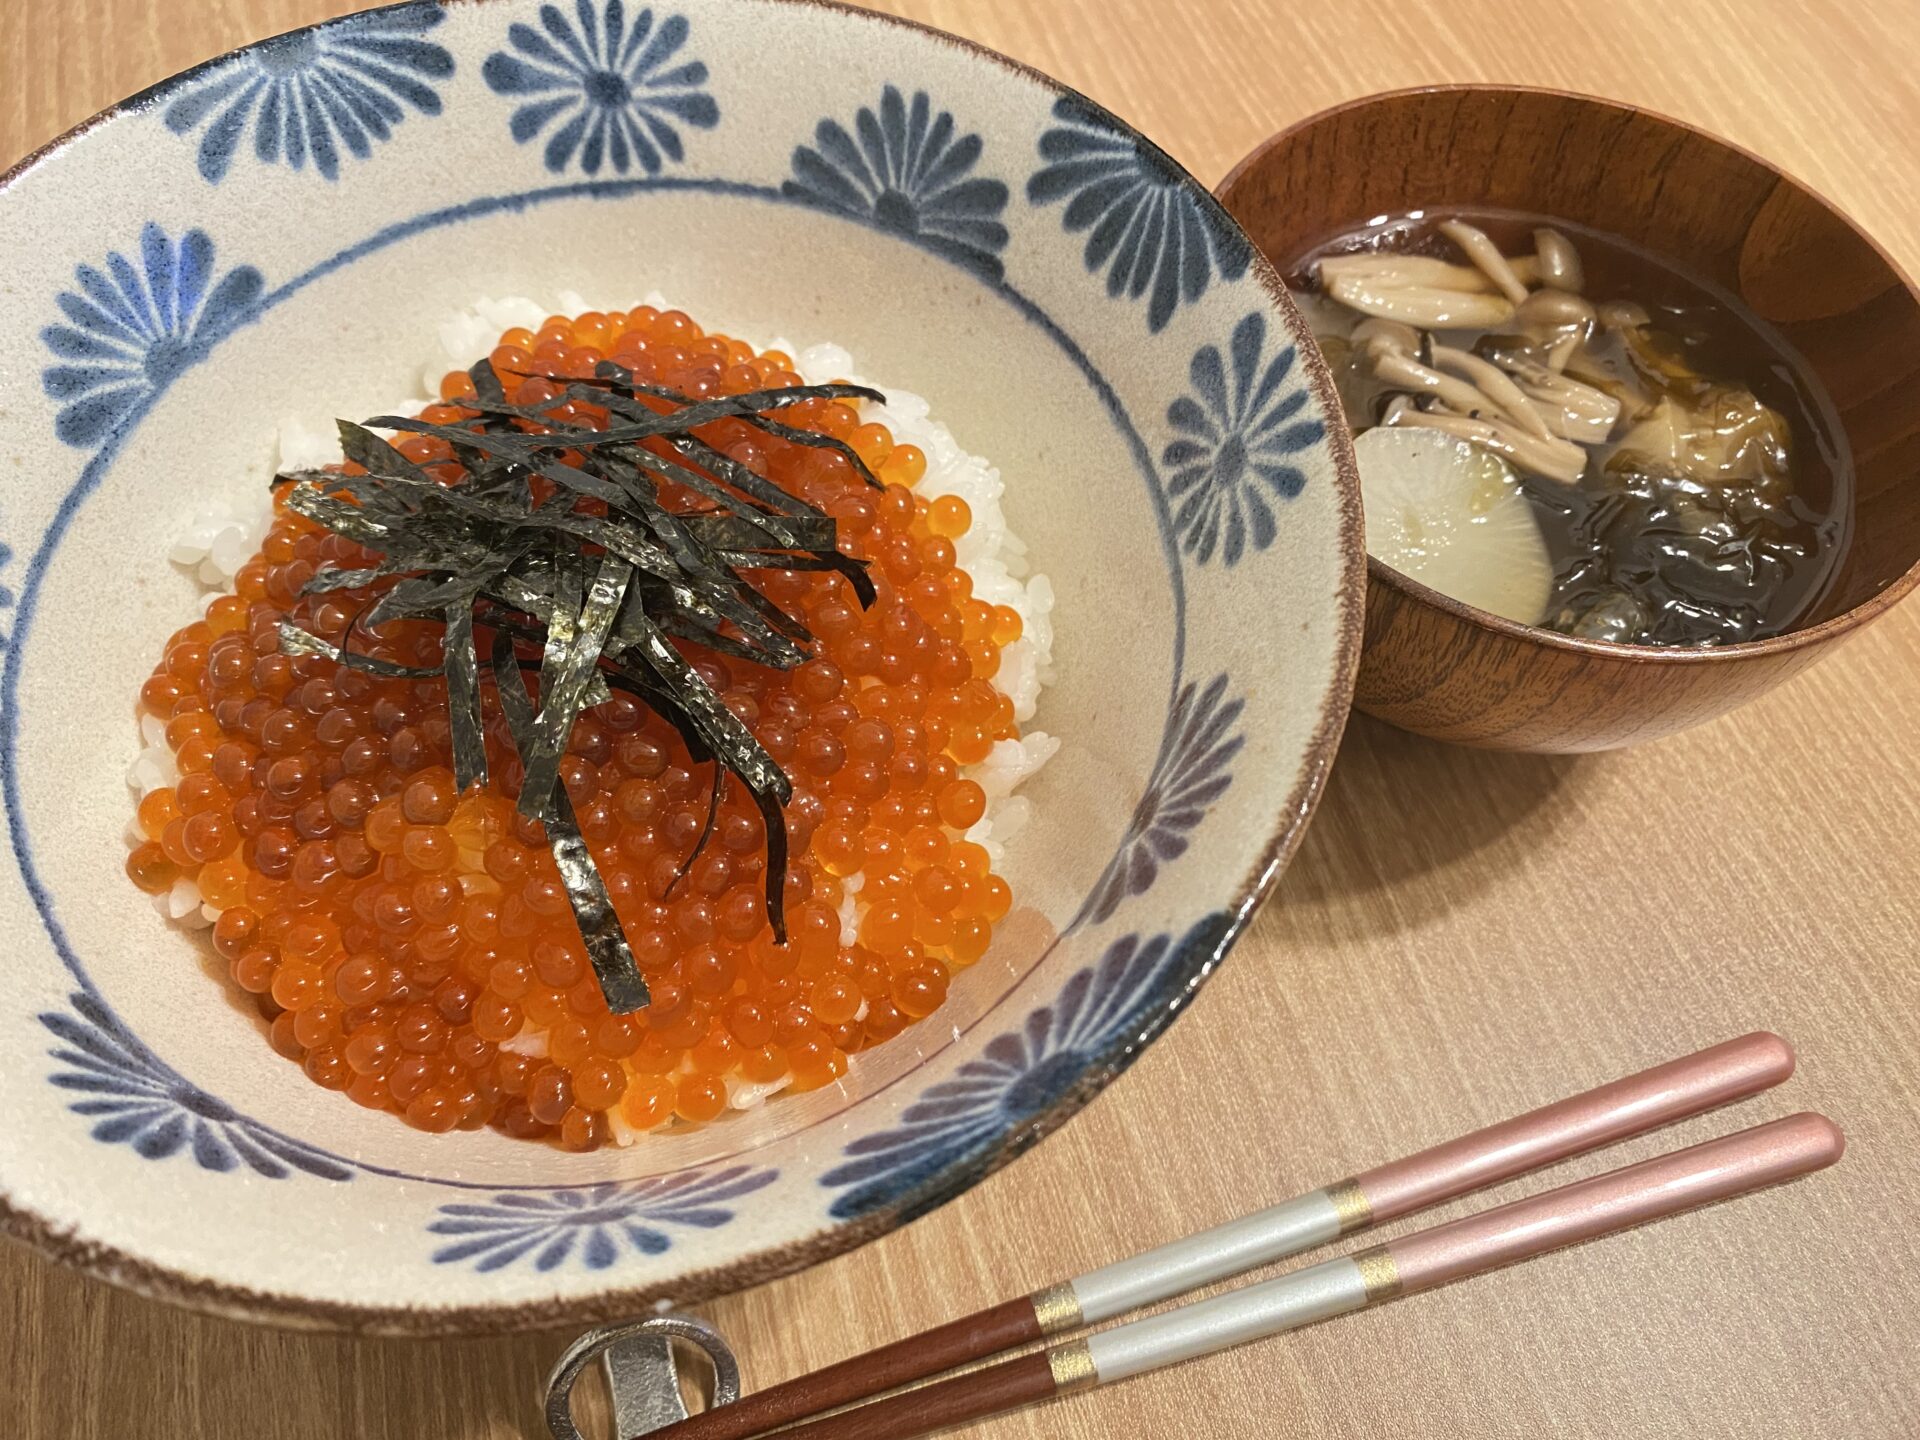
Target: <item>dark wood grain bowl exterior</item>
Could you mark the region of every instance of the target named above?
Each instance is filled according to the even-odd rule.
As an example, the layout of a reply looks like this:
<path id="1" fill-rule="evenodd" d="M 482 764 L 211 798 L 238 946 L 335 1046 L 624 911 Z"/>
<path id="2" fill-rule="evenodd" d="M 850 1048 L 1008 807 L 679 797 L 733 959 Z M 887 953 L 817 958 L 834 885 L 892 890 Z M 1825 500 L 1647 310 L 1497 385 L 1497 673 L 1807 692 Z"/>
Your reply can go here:
<path id="1" fill-rule="evenodd" d="M 1920 584 L 1920 297 L 1890 259 L 1831 205 L 1759 158 L 1682 123 L 1618 103 L 1556 91 L 1464 85 L 1388 93 L 1323 111 L 1261 144 L 1217 187 L 1220 198 L 1282 272 L 1309 249 L 1375 215 L 1449 206 L 1487 206 L 1549 214 L 1628 237 L 1739 297 L 1802 354 L 1831 397 L 1851 450 L 1854 511 L 1849 544 L 1829 590 L 1792 631 L 1760 642 L 1697 650 L 1606 645 L 1505 621 L 1443 596 L 1376 562 L 1370 564 L 1365 639 L 1355 702 L 1363 711 L 1430 737 L 1486 748 L 1554 752 L 1611 749 L 1656 738 L 1727 712 L 1804 668 Z"/>

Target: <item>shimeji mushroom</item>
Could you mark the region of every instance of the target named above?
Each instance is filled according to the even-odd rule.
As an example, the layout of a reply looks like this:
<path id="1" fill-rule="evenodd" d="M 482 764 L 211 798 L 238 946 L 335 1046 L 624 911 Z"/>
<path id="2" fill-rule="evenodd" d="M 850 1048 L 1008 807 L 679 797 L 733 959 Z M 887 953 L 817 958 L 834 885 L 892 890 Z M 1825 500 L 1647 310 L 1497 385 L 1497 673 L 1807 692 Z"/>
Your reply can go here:
<path id="1" fill-rule="evenodd" d="M 1364 314 L 1429 328 L 1493 328 L 1507 323 L 1516 306 L 1503 296 L 1448 289 L 1385 284 L 1363 275 L 1345 274 L 1325 282 L 1329 295 Z"/>
<path id="2" fill-rule="evenodd" d="M 1353 335 L 1378 378 L 1392 386 L 1434 396 L 1456 411 L 1470 415 L 1501 414 L 1542 439 L 1549 437 L 1549 430 L 1527 396 L 1497 367 L 1467 352 L 1430 342 L 1406 325 L 1371 318 L 1355 328 Z M 1430 364 L 1415 357 L 1423 352 Z"/>
<path id="3" fill-rule="evenodd" d="M 1541 284 L 1576 294 L 1584 289 L 1584 269 L 1577 250 L 1565 235 L 1549 227 L 1541 227 L 1534 230 L 1536 254 Z"/>
<path id="4" fill-rule="evenodd" d="M 1415 412 L 1418 424 L 1479 445 L 1510 460 L 1521 469 L 1569 486 L 1579 483 L 1586 466 L 1587 454 L 1580 446 L 1558 439 L 1541 439 L 1499 421 L 1459 414 L 1437 408 Z M 1414 418 L 1404 423 L 1416 423 Z"/>
<path id="5" fill-rule="evenodd" d="M 1417 354 L 1421 344 L 1421 333 L 1409 325 L 1396 321 L 1369 316 L 1356 324 L 1350 333 L 1354 342 L 1370 349 L 1378 342 L 1387 348 L 1409 354 Z"/>
<path id="6" fill-rule="evenodd" d="M 1595 308 L 1581 296 L 1556 288 L 1543 288 L 1534 292 L 1516 309 L 1513 328 L 1533 342 L 1545 348 L 1547 369 L 1562 371 L 1593 333 L 1596 321 Z"/>
<path id="7" fill-rule="evenodd" d="M 1510 417 L 1524 429 L 1543 439 L 1550 436 L 1549 424 L 1529 397 L 1498 367 L 1474 354 L 1447 346 L 1435 345 L 1430 348 L 1434 368 L 1453 372 L 1472 382 L 1487 401 Z"/>
<path id="8" fill-rule="evenodd" d="M 1417 425 L 1419 412 L 1417 403 L 1412 395 L 1397 392 L 1389 397 L 1381 413 L 1380 424 L 1386 426 Z"/>
<path id="9" fill-rule="evenodd" d="M 1489 236 L 1479 228 L 1457 219 L 1442 222 L 1438 227 L 1439 231 L 1453 241 L 1514 305 L 1518 306 L 1528 298 L 1528 288 L 1517 273 L 1512 263 L 1502 255 Z"/>
<path id="10" fill-rule="evenodd" d="M 1366 252 L 1326 256 L 1315 263 L 1323 286 L 1340 277 L 1354 277 L 1379 285 L 1407 288 L 1432 288 L 1491 294 L 1496 288 L 1491 278 L 1479 268 L 1425 255 L 1406 255 L 1390 252 Z M 1517 257 L 1512 263 L 1516 275 L 1525 283 L 1536 279 L 1539 264 L 1531 257 Z"/>
<path id="11" fill-rule="evenodd" d="M 1551 433 L 1562 438 L 1595 445 L 1608 440 L 1622 412 L 1622 402 L 1613 394 L 1571 378 L 1535 360 L 1518 347 L 1492 344 L 1486 346 L 1486 359 L 1514 377 L 1518 386 L 1535 406 Z"/>
<path id="12" fill-rule="evenodd" d="M 1466 352 L 1429 343 L 1424 347 L 1435 362 L 1492 382 L 1492 392 L 1422 363 L 1408 352 L 1406 333 L 1382 328 L 1369 332 L 1363 349 L 1376 377 L 1394 388 L 1432 397 L 1441 406 L 1416 409 L 1417 423 L 1433 426 L 1506 455 L 1525 469 L 1565 483 L 1576 483 L 1584 467 L 1585 454 L 1576 446 L 1553 438 L 1545 421 L 1526 396 L 1498 368 Z"/>
<path id="13" fill-rule="evenodd" d="M 1371 252 L 1323 257 L 1316 265 L 1322 294 L 1313 298 L 1313 320 L 1345 375 L 1369 377 L 1389 393 L 1380 425 L 1391 430 L 1415 426 L 1480 446 L 1522 470 L 1564 484 L 1577 484 L 1587 470 L 1587 448 L 1607 445 L 1624 421 L 1634 426 L 1615 449 L 1684 477 L 1744 477 L 1780 448 L 1771 443 L 1779 418 L 1744 393 L 1705 414 L 1670 396 L 1670 388 L 1697 394 L 1703 383 L 1681 356 L 1654 336 L 1646 309 L 1629 301 L 1596 305 L 1579 293 L 1586 280 L 1578 250 L 1564 233 L 1547 226 L 1534 230 L 1535 254 L 1506 258 L 1482 228 L 1451 218 L 1436 227 L 1472 264 L 1465 265 L 1434 256 Z M 1585 348 L 1600 330 L 1619 335 L 1634 362 L 1630 373 L 1618 374 Z M 1486 332 L 1474 347 L 1440 341 L 1434 331 Z"/>
<path id="14" fill-rule="evenodd" d="M 1471 384 L 1431 369 L 1404 352 L 1382 348 L 1368 351 L 1374 373 L 1383 381 L 1393 387 L 1432 395 L 1461 413 L 1474 413 L 1498 408 Z"/>
<path id="15" fill-rule="evenodd" d="M 1547 367 L 1554 372 L 1560 372 L 1565 370 L 1579 351 L 1583 343 L 1580 335 L 1568 334 L 1555 341 L 1547 356 Z"/>
<path id="16" fill-rule="evenodd" d="M 1523 278 L 1538 274 L 1538 261 L 1524 256 L 1518 265 L 1508 265 L 1501 276 L 1490 275 L 1484 267 L 1461 265 L 1432 256 L 1363 253 L 1322 257 L 1316 265 L 1319 282 L 1328 295 L 1366 314 L 1431 327 L 1480 327 L 1503 323 L 1527 292 Z"/>

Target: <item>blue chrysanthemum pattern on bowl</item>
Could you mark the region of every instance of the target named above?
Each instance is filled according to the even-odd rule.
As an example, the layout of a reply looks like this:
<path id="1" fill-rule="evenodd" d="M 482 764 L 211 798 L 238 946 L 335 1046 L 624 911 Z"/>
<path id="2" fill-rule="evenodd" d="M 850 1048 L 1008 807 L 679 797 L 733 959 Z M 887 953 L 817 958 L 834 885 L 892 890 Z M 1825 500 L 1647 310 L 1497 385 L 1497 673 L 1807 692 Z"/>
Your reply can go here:
<path id="1" fill-rule="evenodd" d="M 161 393 L 245 317 L 265 288 L 259 270 L 241 265 L 216 278 L 213 243 L 202 229 L 190 230 L 176 242 L 151 221 L 143 228 L 135 260 L 113 251 L 102 268 L 83 263 L 75 270 L 76 289 L 60 293 L 56 303 L 69 323 L 44 327 L 40 338 L 59 363 L 42 370 L 43 390 L 61 406 L 54 425 L 60 439 L 73 447 L 93 448 Z"/>
<path id="2" fill-rule="evenodd" d="M 203 177 L 216 184 L 226 176 L 251 131 L 253 154 L 262 165 L 283 164 L 298 172 L 309 166 L 330 181 L 339 177 L 344 153 L 365 161 L 411 111 L 434 117 L 444 108 L 437 87 L 454 74 L 454 60 L 447 48 L 421 37 L 445 18 L 438 4 L 414 4 L 378 10 L 267 40 L 204 72 L 180 89 L 163 114 L 167 129 L 183 135 L 202 130 L 196 161 Z"/>
<path id="3" fill-rule="evenodd" d="M 11 611 L 15 605 L 17 597 L 11 586 L 0 582 L 0 611 Z M 10 546 L 0 541 L 0 571 L 4 569 L 12 560 L 14 552 Z M 10 629 L 0 628 L 0 653 L 4 653 L 11 642 Z"/>
<path id="4" fill-rule="evenodd" d="M 1164 154 L 1143 139 L 1121 130 L 1101 113 L 1076 97 L 1061 97 L 1052 108 L 1056 124 L 1041 135 L 1038 152 L 1046 164 L 1028 179 L 1027 198 L 1038 206 L 1066 201 L 1062 222 L 1067 232 L 1088 234 L 1082 258 L 1089 272 L 1105 271 L 1108 294 L 1148 300 L 1147 317 L 1150 331 L 1161 331 L 1180 304 L 1199 300 L 1215 277 L 1230 281 L 1244 275 L 1251 258 L 1244 236 L 1218 215 L 1211 199 Z"/>
<path id="5" fill-rule="evenodd" d="M 1140 1041 L 1156 1008 L 1164 1019 L 1185 990 L 1160 983 L 1180 970 L 1182 958 L 1197 947 L 1215 948 L 1228 923 L 1223 914 L 1200 921 L 1185 937 L 1128 935 L 1112 943 L 1097 962 L 1074 973 L 1053 1001 L 1032 1011 L 1021 1028 L 995 1036 L 977 1058 L 963 1063 L 952 1078 L 931 1086 L 903 1112 L 896 1127 L 864 1136 L 845 1147 L 846 1161 L 822 1175 L 821 1185 L 845 1190 L 829 1206 L 834 1218 L 849 1219 L 899 1205 L 902 1220 L 916 1217 L 952 1192 L 956 1170 L 1015 1157 L 1040 1137 L 1034 1126 L 1077 1087 L 1103 1082 L 1103 1068 L 1120 1063 L 1127 1048 Z M 917 1194 L 938 1177 L 938 1193 Z"/>
<path id="6" fill-rule="evenodd" d="M 1128 897 L 1147 893 L 1162 869 L 1187 851 L 1192 833 L 1232 783 L 1231 763 L 1245 742 L 1236 728 L 1246 703 L 1231 694 L 1227 675 L 1220 673 L 1204 684 L 1189 682 L 1180 690 L 1167 724 L 1163 748 L 1121 844 L 1086 901 L 1082 920 L 1096 924 L 1109 918 Z"/>
<path id="7" fill-rule="evenodd" d="M 1203 565 L 1216 557 L 1230 568 L 1249 550 L 1266 550 L 1279 534 L 1274 503 L 1295 499 L 1306 484 L 1301 455 L 1325 438 L 1325 424 L 1317 414 L 1301 415 L 1311 396 L 1292 341 L 1266 357 L 1266 318 L 1256 311 L 1235 325 L 1226 355 L 1213 343 L 1200 347 L 1190 365 L 1191 392 L 1172 403 L 1166 417 L 1176 436 L 1161 453 L 1182 550 Z"/>
<path id="8" fill-rule="evenodd" d="M 72 1112 L 95 1120 L 91 1136 L 102 1143 L 126 1145 L 143 1158 L 160 1161 L 186 1152 L 203 1169 L 218 1172 L 248 1171 L 267 1178 L 284 1180 L 296 1170 L 317 1178 L 339 1181 L 351 1179 L 352 1171 L 320 1152 L 263 1127 L 185 1079 L 154 1057 L 102 1002 L 83 991 L 70 995 L 71 1012 L 43 1011 L 37 1018 L 61 1043 L 48 1053 L 61 1066 L 49 1076 L 51 1085 L 82 1097 L 69 1103 Z"/>
<path id="9" fill-rule="evenodd" d="M 1009 199 L 1009 188 L 1000 180 L 974 174 L 985 146 L 979 133 L 962 133 L 951 111 L 935 111 L 929 94 L 921 89 L 908 100 L 896 86 L 887 85 L 877 106 L 861 106 L 850 131 L 838 119 L 822 118 L 815 130 L 814 145 L 797 147 L 791 160 L 792 175 L 783 185 L 783 193 L 825 209 L 856 217 L 953 261 L 989 279 L 999 279 L 1009 233 L 1001 218 Z"/>
<path id="10" fill-rule="evenodd" d="M 607 0 L 598 8 L 589 0 L 577 0 L 572 20 L 554 3 L 541 6 L 538 27 L 518 21 L 507 29 L 508 50 L 494 51 L 483 64 L 483 77 L 494 93 L 521 101 L 508 122 L 513 140 L 524 145 L 550 129 L 542 155 L 547 169 L 560 174 L 575 162 L 588 177 L 608 169 L 621 176 L 637 170 L 651 176 L 686 157 L 681 128 L 712 129 L 720 120 L 720 106 L 706 88 L 710 77 L 705 62 L 680 56 L 691 34 L 688 19 L 675 13 L 658 20 L 648 7 L 629 18 L 624 0 Z"/>
<path id="11" fill-rule="evenodd" d="M 741 1165 L 716 1170 L 684 1172 L 637 1181 L 549 1191 L 498 1193 L 487 1202 L 442 1204 L 428 1232 L 453 1240 L 431 1253 L 437 1264 L 473 1263 L 476 1270 L 489 1273 L 527 1260 L 536 1271 L 548 1272 L 574 1261 L 590 1270 L 604 1270 L 626 1254 L 657 1255 L 672 1247 L 673 1238 L 667 1227 L 720 1228 L 736 1218 L 728 1203 L 763 1188 L 778 1178 L 778 1171 Z"/>

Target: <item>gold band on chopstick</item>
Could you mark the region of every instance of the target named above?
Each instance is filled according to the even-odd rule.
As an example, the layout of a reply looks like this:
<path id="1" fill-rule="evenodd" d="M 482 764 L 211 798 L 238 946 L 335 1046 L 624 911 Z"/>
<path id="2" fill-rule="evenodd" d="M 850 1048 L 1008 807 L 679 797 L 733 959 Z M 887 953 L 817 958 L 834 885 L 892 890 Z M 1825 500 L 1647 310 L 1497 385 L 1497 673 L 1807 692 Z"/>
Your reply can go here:
<path id="1" fill-rule="evenodd" d="M 1098 1383 L 1098 1377 L 1088 1344 L 1085 1340 L 1077 1340 L 1047 1349 L 1047 1354 L 1056 1394 L 1063 1395 L 1095 1387 Z"/>
<path id="2" fill-rule="evenodd" d="M 1359 1251 L 1350 1257 L 1358 1270 L 1364 1285 L 1367 1303 L 1372 1304 L 1395 1298 L 1401 1293 L 1401 1283 L 1397 1265 L 1387 1246 L 1381 1245 Z"/>
<path id="3" fill-rule="evenodd" d="M 1069 1281 L 1036 1290 L 1030 1297 L 1041 1335 L 1052 1335 L 1078 1328 L 1083 1324 L 1083 1314 L 1079 1297 Z"/>
<path id="4" fill-rule="evenodd" d="M 1371 1205 L 1357 1181 L 1347 1177 L 1326 1188 L 1325 1194 L 1337 1213 L 1340 1226 L 1340 1234 L 1344 1235 L 1369 1226 L 1373 1218 Z"/>

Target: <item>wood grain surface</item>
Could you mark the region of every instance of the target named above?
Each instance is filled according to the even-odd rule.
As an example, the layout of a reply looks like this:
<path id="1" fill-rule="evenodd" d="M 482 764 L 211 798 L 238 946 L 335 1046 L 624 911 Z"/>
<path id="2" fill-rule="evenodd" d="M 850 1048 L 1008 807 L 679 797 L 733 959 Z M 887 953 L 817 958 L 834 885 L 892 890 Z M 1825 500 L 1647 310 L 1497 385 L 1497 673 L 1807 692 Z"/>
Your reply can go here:
<path id="1" fill-rule="evenodd" d="M 1065 1131 L 958 1202 L 861 1252 L 709 1309 L 741 1352 L 749 1384 L 769 1383 L 1659 1059 L 1760 1026 L 1797 1042 L 1802 1072 L 1775 1096 L 1555 1171 L 1557 1181 L 1802 1108 L 1824 1109 L 1850 1132 L 1850 1154 L 1824 1176 L 1220 1357 L 978 1426 L 978 1440 L 1281 1436 L 1912 1437 L 1920 1430 L 1920 1247 L 1912 1238 L 1920 1154 L 1920 601 L 1747 710 L 1638 752 L 1561 760 L 1450 749 L 1356 718 L 1316 822 L 1277 896 L 1190 1016 Z M 1261 137 L 1313 110 L 1374 90 L 1440 80 L 1511 80 L 1591 90 L 1676 114 L 1756 149 L 1838 201 L 1911 272 L 1920 271 L 1919 37 L 1909 0 L 1803 6 L 1790 0 L 1620 0 L 1588 5 L 1459 0 L 1440 8 L 1388 0 L 900 0 L 887 7 L 974 37 L 1062 77 L 1138 123 L 1210 184 Z M 157 1307 L 0 1245 L 0 1427 L 31 1440 L 467 1439 L 540 1435 L 537 1384 L 568 1336 L 453 1343 L 359 1342 L 246 1328 Z M 118 98 L 233 45 L 345 8 L 336 0 L 6 0 L 0 7 L 0 164 Z"/>

